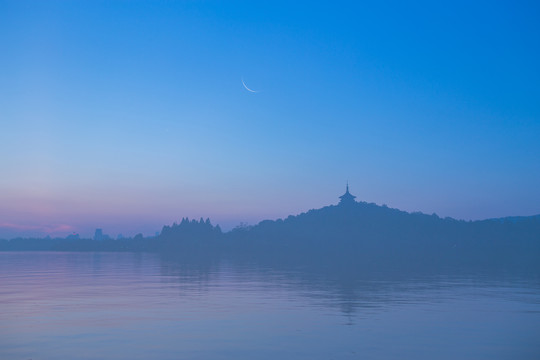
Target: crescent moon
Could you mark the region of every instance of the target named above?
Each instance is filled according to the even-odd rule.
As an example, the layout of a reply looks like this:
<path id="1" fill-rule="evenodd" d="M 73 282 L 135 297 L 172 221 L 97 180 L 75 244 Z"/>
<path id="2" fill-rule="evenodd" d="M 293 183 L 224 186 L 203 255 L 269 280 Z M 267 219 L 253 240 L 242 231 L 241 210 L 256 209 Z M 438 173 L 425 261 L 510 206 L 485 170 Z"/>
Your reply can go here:
<path id="1" fill-rule="evenodd" d="M 255 93 L 259 92 L 254 90 L 253 90 L 249 88 L 248 88 L 243 79 L 243 77 L 241 80 L 244 87 L 244 88 L 250 92 Z"/>

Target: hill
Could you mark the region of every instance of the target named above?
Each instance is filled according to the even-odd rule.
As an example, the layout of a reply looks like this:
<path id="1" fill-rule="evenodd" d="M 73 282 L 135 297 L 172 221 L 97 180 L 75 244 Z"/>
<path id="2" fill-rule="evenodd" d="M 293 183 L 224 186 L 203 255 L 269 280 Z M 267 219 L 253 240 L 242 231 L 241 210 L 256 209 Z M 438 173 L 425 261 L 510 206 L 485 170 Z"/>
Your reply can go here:
<path id="1" fill-rule="evenodd" d="M 540 216 L 522 217 L 512 217 L 479 221 L 464 221 L 417 213 L 412 213 L 364 202 L 358 202 L 347 191 L 339 204 L 312 210 L 282 219 L 261 221 L 258 225 L 238 227 L 224 234 L 218 226 L 212 225 L 209 219 L 196 221 L 185 218 L 178 224 L 164 226 L 159 236 L 145 239 L 140 235 L 130 239 L 99 241 L 87 239 L 17 239 L 0 241 L 0 250 L 67 251 L 146 251 L 202 257 L 222 256 L 264 259 L 271 261 L 365 264 L 407 264 L 407 266 L 469 265 L 496 266 L 540 266 Z"/>

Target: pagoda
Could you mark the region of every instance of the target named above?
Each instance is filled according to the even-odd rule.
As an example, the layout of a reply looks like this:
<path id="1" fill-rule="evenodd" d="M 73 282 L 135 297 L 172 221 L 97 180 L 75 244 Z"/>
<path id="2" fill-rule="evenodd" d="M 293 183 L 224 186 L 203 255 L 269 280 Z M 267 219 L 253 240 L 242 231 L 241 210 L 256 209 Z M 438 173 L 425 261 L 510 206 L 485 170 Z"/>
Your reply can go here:
<path id="1" fill-rule="evenodd" d="M 339 205 L 350 205 L 356 203 L 355 199 L 356 197 L 349 192 L 349 188 L 348 183 L 347 181 L 346 191 L 345 194 L 339 197 L 340 199 Z"/>

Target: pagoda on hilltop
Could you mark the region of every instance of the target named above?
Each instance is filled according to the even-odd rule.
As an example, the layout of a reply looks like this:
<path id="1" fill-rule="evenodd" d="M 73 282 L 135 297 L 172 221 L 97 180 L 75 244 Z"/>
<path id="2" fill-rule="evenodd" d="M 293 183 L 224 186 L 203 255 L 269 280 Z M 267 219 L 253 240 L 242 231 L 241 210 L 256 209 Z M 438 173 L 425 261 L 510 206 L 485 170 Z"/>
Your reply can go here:
<path id="1" fill-rule="evenodd" d="M 348 182 L 347 182 L 345 194 L 339 197 L 340 199 L 339 205 L 350 205 L 356 203 L 355 199 L 356 197 L 349 192 L 349 189 Z"/>

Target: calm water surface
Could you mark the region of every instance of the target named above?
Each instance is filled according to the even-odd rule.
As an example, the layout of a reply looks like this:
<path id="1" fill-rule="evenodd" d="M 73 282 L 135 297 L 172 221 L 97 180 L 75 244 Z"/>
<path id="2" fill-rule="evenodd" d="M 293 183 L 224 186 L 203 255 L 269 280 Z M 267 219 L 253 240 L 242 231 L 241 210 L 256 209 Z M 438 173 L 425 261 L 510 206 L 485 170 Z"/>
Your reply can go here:
<path id="1" fill-rule="evenodd" d="M 458 275 L 425 275 L 372 273 L 343 276 L 330 271 L 314 271 L 300 268 L 264 266 L 246 262 L 239 265 L 223 260 L 199 262 L 164 258 L 154 254 L 96 253 L 45 253 L 0 253 L 0 359 L 359 359 L 540 359 L 540 284 L 535 277 L 490 276 L 478 274 Z"/>

